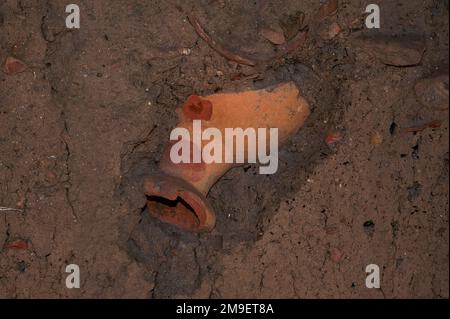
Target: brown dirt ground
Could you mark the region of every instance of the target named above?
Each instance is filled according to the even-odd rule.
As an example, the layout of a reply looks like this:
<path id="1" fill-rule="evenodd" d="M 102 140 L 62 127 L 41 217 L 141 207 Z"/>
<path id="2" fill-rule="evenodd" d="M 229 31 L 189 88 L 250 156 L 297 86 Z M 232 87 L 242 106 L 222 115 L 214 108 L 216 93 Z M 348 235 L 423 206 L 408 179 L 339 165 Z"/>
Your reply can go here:
<path id="1" fill-rule="evenodd" d="M 338 22 L 344 29 L 335 39 L 323 41 L 312 28 L 306 46 L 267 67 L 251 68 L 227 61 L 200 40 L 186 19 L 185 11 L 194 10 L 211 34 L 233 49 L 250 56 L 271 54 L 276 48 L 257 34 L 261 28 L 299 10 L 309 19 L 321 4 L 317 1 L 242 1 L 236 0 L 156 1 L 75 1 L 81 8 L 81 29 L 68 32 L 64 25 L 66 1 L 24 0 L 1 0 L 0 5 L 0 56 L 15 55 L 30 67 L 26 72 L 11 76 L 0 73 L 0 206 L 22 208 L 24 212 L 0 211 L 0 247 L 15 239 L 26 240 L 28 249 L 0 249 L 0 298 L 132 297 L 145 298 L 203 297 L 222 298 L 240 297 L 269 298 L 403 298 L 408 297 L 449 298 L 448 165 L 448 113 L 423 107 L 414 95 L 414 83 L 448 63 L 448 0 L 377 1 L 382 10 L 382 30 L 383 35 L 420 34 L 427 48 L 420 64 L 412 67 L 386 66 L 358 46 L 357 36 L 372 33 L 363 28 L 365 6 L 372 1 L 340 0 L 338 13 L 321 24 Z M 217 228 L 211 233 L 198 235 L 186 234 L 148 217 L 141 187 L 142 178 L 154 170 L 170 130 L 177 123 L 174 111 L 191 93 L 206 94 L 289 80 L 296 80 L 314 110 L 305 127 L 282 149 L 278 174 L 262 177 L 253 165 L 230 170 L 213 188 L 208 197 L 218 215 Z M 374 262 L 381 267 L 381 289 L 365 288 L 365 266 Z M 81 289 L 65 288 L 65 265 L 75 263 L 81 267 Z M 443 121 L 441 127 L 407 134 L 400 129 L 436 118 Z M 340 132 L 344 138 L 333 148 L 323 142 L 328 132 Z M 258 80 L 231 80 L 235 73 L 250 74 L 260 72 Z M 370 143 L 374 134 L 380 134 L 381 143 Z"/>

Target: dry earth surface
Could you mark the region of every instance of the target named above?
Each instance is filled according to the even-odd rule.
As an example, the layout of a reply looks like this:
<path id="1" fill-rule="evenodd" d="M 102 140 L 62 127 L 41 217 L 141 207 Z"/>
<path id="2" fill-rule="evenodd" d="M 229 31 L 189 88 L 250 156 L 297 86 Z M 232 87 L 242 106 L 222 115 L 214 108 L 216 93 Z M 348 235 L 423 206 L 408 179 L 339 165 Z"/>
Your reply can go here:
<path id="1" fill-rule="evenodd" d="M 18 209 L 0 211 L 0 298 L 90 298 L 173 298 L 177 297 L 228 298 L 345 298 L 449 298 L 449 230 L 448 226 L 449 138 L 448 110 L 438 110 L 415 93 L 415 83 L 438 72 L 448 72 L 448 0 L 380 1 L 382 28 L 369 30 L 364 26 L 365 8 L 371 1 L 340 0 L 338 11 L 319 23 L 314 17 L 321 3 L 313 0 L 241 1 L 237 0 L 163 1 L 100 1 L 75 0 L 81 10 L 81 29 L 67 30 L 64 23 L 68 1 L 32 0 L 0 0 L 0 59 L 13 56 L 26 63 L 26 71 L 12 75 L 0 72 L 0 206 Z M 191 94 L 207 94 L 257 87 L 288 80 L 296 82 L 314 110 L 304 127 L 282 149 L 278 174 L 261 176 L 256 167 L 248 165 L 231 170 L 211 189 L 208 198 L 217 213 L 217 226 L 210 234 L 188 234 L 148 217 L 141 185 L 143 177 L 155 170 L 169 134 L 177 120 L 174 110 Z M 210 34 L 230 49 L 248 57 L 271 56 L 278 48 L 261 35 L 265 28 L 293 27 L 297 11 L 304 12 L 309 34 L 306 45 L 269 64 L 251 67 L 227 61 L 198 37 L 185 15 L 193 11 Z M 81 289 L 66 289 L 64 268 L 73 262 L 81 267 Z M 374 263 L 381 267 L 381 289 L 367 289 L 365 266 Z M 413 133 L 404 129 L 437 120 L 438 124 Z M 395 55 L 395 63 L 386 62 Z"/>

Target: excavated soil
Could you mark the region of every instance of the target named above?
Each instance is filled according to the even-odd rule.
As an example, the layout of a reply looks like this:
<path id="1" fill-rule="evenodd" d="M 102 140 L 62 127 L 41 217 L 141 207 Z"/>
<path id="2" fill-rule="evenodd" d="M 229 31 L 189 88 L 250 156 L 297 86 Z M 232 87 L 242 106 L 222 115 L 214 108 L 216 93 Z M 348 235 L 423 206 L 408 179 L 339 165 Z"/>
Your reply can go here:
<path id="1" fill-rule="evenodd" d="M 236 0 L 166 1 L 98 1 L 76 0 L 81 9 L 81 28 L 69 30 L 64 26 L 66 1 L 24 0 L 5 0 L 0 3 L 0 59 L 13 56 L 27 64 L 25 72 L 13 75 L 0 72 L 0 206 L 18 210 L 0 210 L 0 298 L 236 298 L 449 298 L 449 238 L 448 215 L 449 150 L 448 113 L 423 104 L 413 90 L 416 82 L 448 67 L 448 0 L 377 1 L 381 9 L 381 30 L 364 28 L 366 1 L 339 0 L 339 10 L 319 23 L 315 15 L 322 3 L 311 0 L 240 1 Z M 262 176 L 252 164 L 230 170 L 212 188 L 207 198 L 217 213 L 217 227 L 210 233 L 190 235 L 149 217 L 141 181 L 155 170 L 168 136 L 178 120 L 174 111 L 192 93 L 203 95 L 265 86 L 289 80 L 296 82 L 313 110 L 305 126 L 280 150 L 278 173 Z M 310 33 L 305 45 L 284 57 L 256 67 L 244 66 L 225 59 L 200 39 L 185 16 L 193 11 L 211 35 L 231 50 L 252 58 L 270 57 L 278 49 L 260 34 L 261 29 L 283 20 L 288 27 L 301 10 Z M 389 65 L 380 55 L 394 54 L 385 47 L 378 51 L 371 49 L 374 39 L 402 38 L 423 40 L 422 59 L 410 66 Z M 366 265 L 377 264 L 381 272 L 381 289 L 366 289 Z M 81 288 L 66 289 L 67 264 L 78 264 L 81 272 Z M 440 125 L 409 133 L 405 128 L 436 120 Z M 400 59 L 414 58 L 415 50 L 406 48 L 413 40 L 400 46 Z M 335 22 L 343 29 L 331 40 L 323 34 Z M 328 137 L 339 137 L 333 144 Z"/>

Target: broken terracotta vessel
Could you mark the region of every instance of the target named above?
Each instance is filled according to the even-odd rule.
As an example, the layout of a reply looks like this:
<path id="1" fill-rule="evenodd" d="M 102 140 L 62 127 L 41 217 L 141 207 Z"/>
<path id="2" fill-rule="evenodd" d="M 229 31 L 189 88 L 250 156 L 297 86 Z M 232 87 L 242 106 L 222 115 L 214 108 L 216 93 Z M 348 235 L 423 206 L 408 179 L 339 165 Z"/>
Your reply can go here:
<path id="1" fill-rule="evenodd" d="M 187 101 L 182 107 L 177 109 L 179 120 L 177 127 L 182 127 L 188 129 L 192 137 L 193 125 L 193 120 L 201 120 L 202 129 L 211 128 L 218 128 L 224 137 L 225 128 L 255 128 L 278 128 L 278 144 L 280 145 L 291 135 L 296 133 L 310 113 L 308 104 L 304 98 L 299 95 L 299 90 L 293 82 L 289 82 L 265 89 L 233 93 L 225 93 L 215 94 L 203 97 L 194 95 L 189 97 Z M 166 147 L 159 165 L 159 172 L 147 178 L 144 183 L 145 194 L 147 195 L 147 207 L 150 214 L 164 222 L 171 224 L 188 231 L 196 232 L 211 231 L 215 225 L 215 213 L 206 199 L 206 195 L 215 182 L 227 171 L 231 168 L 243 164 L 223 163 L 182 163 L 176 164 L 170 160 L 170 150 L 176 142 L 172 140 Z M 191 141 L 191 147 L 203 150 L 203 145 L 197 145 Z M 208 143 L 201 141 L 201 144 Z"/>

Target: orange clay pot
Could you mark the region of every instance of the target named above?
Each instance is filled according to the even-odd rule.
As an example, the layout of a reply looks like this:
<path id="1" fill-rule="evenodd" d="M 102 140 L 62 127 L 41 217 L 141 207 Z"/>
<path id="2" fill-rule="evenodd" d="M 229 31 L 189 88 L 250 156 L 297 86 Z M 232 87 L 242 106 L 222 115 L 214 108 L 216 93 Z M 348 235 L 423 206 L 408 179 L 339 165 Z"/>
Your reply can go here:
<path id="1" fill-rule="evenodd" d="M 231 93 L 223 93 L 206 96 L 190 96 L 185 104 L 177 110 L 179 117 L 179 123 L 176 127 L 183 127 L 188 129 L 192 137 L 193 120 L 201 120 L 202 131 L 210 126 L 219 129 L 224 137 L 224 128 L 255 128 L 278 128 L 278 143 L 282 144 L 290 135 L 296 133 L 310 113 L 308 104 L 304 98 L 299 95 L 298 89 L 292 81 L 273 87 L 260 90 Z M 173 163 L 170 158 L 170 149 L 177 142 L 173 141 L 166 147 L 159 166 L 159 172 L 147 178 L 144 183 L 145 194 L 147 195 L 147 205 L 149 213 L 164 222 L 177 226 L 182 229 L 194 232 L 210 231 L 215 225 L 215 213 L 207 201 L 206 196 L 213 184 L 227 171 L 231 168 L 243 164 L 217 163 Z M 196 145 L 190 142 L 192 147 L 202 149 L 203 145 Z"/>

